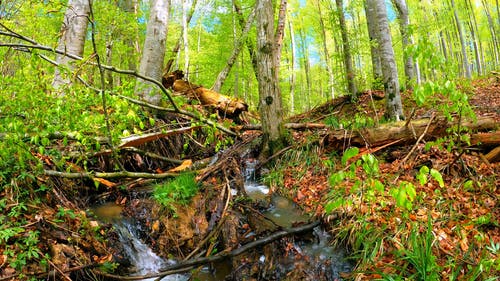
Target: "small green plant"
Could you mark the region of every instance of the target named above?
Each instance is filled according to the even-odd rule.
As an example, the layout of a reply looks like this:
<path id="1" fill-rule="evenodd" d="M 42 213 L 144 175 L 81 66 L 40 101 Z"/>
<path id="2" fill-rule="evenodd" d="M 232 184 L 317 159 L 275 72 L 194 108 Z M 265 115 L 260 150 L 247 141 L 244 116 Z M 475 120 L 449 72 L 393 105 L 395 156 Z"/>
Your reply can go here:
<path id="1" fill-rule="evenodd" d="M 415 187 L 412 183 L 404 181 L 400 183 L 399 187 L 395 187 L 390 190 L 390 192 L 391 196 L 395 199 L 397 206 L 403 208 L 408 211 L 412 210 L 413 208 L 413 202 L 415 199 L 416 195 L 416 191 Z"/>
<path id="2" fill-rule="evenodd" d="M 437 263 L 437 257 L 433 254 L 432 249 L 434 245 L 434 235 L 432 231 L 432 218 L 429 214 L 427 226 L 423 235 L 419 231 L 419 227 L 415 224 L 412 228 L 407 241 L 402 241 L 400 244 L 400 250 L 396 253 L 401 258 L 409 262 L 413 271 L 407 267 L 402 268 L 401 271 L 410 280 L 420 280 L 424 281 L 429 280 L 433 281 L 435 280 L 439 280 L 439 275 L 441 268 Z"/>
<path id="3" fill-rule="evenodd" d="M 162 184 L 156 185 L 154 190 L 153 197 L 163 206 L 167 208 L 171 211 L 175 212 L 175 205 L 178 204 L 183 205 L 187 205 L 190 201 L 193 196 L 198 192 L 198 184 L 193 173 L 185 173 L 181 174 L 172 180 L 166 182 Z"/>
<path id="4" fill-rule="evenodd" d="M 341 159 L 342 165 L 347 166 L 346 169 L 338 171 L 332 174 L 329 179 L 329 183 L 332 188 L 330 195 L 331 200 L 325 205 L 325 211 L 329 213 L 338 208 L 352 205 L 352 199 L 349 199 L 350 195 L 360 195 L 362 200 L 369 202 L 373 201 L 377 192 L 384 193 L 384 184 L 378 179 L 379 173 L 379 163 L 375 156 L 371 154 L 365 154 L 360 157 L 361 159 L 354 161 L 348 166 L 347 165 L 349 160 L 358 155 L 359 151 L 358 147 L 351 147 L 345 151 Z M 356 172 L 360 166 L 366 176 L 364 180 L 359 177 Z M 352 182 L 352 186 L 347 191 L 344 181 L 348 181 Z"/>

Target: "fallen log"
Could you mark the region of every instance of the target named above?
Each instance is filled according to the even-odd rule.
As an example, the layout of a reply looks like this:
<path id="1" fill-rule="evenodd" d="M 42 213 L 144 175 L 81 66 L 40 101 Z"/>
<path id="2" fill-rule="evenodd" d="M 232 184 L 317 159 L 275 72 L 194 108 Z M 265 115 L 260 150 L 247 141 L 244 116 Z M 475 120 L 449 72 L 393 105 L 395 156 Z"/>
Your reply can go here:
<path id="1" fill-rule="evenodd" d="M 455 125 L 455 123 L 449 121 L 443 117 L 439 117 L 429 124 L 429 118 L 411 121 L 406 127 L 404 121 L 386 124 L 381 125 L 375 128 L 365 128 L 351 131 L 345 130 L 335 130 L 326 132 L 324 139 L 324 145 L 333 147 L 337 149 L 342 149 L 345 143 L 354 146 L 358 146 L 375 147 L 384 145 L 398 140 L 398 144 L 408 144 L 416 142 L 417 138 L 423 135 L 423 140 L 434 140 L 444 136 L 448 135 L 447 129 Z M 477 122 L 463 122 L 461 127 L 465 127 L 473 131 L 479 131 L 494 130 L 498 127 L 498 123 L 492 118 L 486 117 L 478 118 Z M 424 133 L 426 129 L 426 127 L 428 132 Z"/>
<path id="2" fill-rule="evenodd" d="M 500 160 L 500 146 L 498 146 L 485 155 L 485 157 L 490 163 L 499 162 Z"/>
<path id="3" fill-rule="evenodd" d="M 248 111 L 248 105 L 243 100 L 227 96 L 211 90 L 199 85 L 192 84 L 189 81 L 183 80 L 184 76 L 183 72 L 180 69 L 173 72 L 165 74 L 162 79 L 162 83 L 165 88 L 170 89 L 177 93 L 185 95 L 190 99 L 199 101 L 202 105 L 214 107 L 222 116 L 240 120 L 239 119 L 240 114 L 243 112 Z"/>

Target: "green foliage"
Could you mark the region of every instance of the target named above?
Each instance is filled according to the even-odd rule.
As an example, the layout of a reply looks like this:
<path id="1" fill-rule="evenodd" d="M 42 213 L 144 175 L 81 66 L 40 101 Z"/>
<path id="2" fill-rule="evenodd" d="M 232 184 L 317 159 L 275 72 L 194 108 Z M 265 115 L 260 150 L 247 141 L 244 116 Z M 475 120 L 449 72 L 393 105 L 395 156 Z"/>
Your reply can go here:
<path id="1" fill-rule="evenodd" d="M 362 199 L 368 202 L 374 202 L 377 193 L 382 194 L 385 188 L 383 183 L 378 179 L 379 175 L 379 163 L 375 156 L 371 154 L 364 154 L 358 160 L 351 163 L 346 169 L 335 172 L 329 178 L 329 183 L 332 188 L 329 195 L 330 200 L 325 204 L 325 212 L 330 213 L 339 208 L 350 206 L 353 204 L 352 196 L 361 195 Z M 342 165 L 347 165 L 349 160 L 358 155 L 359 149 L 355 147 L 351 147 L 345 151 L 341 159 Z M 367 179 L 360 179 L 357 173 L 358 168 L 361 168 Z"/>
<path id="2" fill-rule="evenodd" d="M 412 183 L 408 182 L 401 182 L 399 186 L 400 187 L 391 188 L 390 193 L 391 195 L 396 201 L 397 206 L 401 207 L 407 210 L 408 211 L 412 210 L 413 206 L 413 202 L 415 199 L 416 195 L 416 191 L 415 187 Z"/>
<path id="3" fill-rule="evenodd" d="M 407 241 L 402 241 L 400 249 L 397 253 L 399 257 L 409 262 L 414 271 L 408 268 L 401 268 L 402 275 L 412 280 L 439 280 L 439 274 L 442 268 L 436 263 L 437 259 L 432 250 L 434 246 L 434 235 L 432 231 L 432 219 L 430 215 L 428 217 L 428 223 L 424 233 L 420 233 L 418 225 L 414 225 L 412 228 Z"/>
<path id="4" fill-rule="evenodd" d="M 175 212 L 175 206 L 179 204 L 180 205 L 188 205 L 191 199 L 198 191 L 198 183 L 196 182 L 195 175 L 191 173 L 183 173 L 171 180 L 161 184 L 156 185 L 154 189 L 153 197 L 162 205 L 171 211 Z"/>

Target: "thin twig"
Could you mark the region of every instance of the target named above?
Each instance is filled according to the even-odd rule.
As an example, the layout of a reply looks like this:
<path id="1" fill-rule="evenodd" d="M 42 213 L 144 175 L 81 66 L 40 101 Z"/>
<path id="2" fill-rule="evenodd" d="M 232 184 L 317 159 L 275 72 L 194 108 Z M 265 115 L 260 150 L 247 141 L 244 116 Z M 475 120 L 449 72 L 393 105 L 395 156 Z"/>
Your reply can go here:
<path id="1" fill-rule="evenodd" d="M 410 151 L 400 163 L 399 166 L 401 168 L 411 155 L 416 149 L 419 143 L 424 137 L 426 135 L 429 128 L 436 115 L 435 113 L 432 113 L 431 117 L 424 131 L 417 140 L 416 142 Z"/>

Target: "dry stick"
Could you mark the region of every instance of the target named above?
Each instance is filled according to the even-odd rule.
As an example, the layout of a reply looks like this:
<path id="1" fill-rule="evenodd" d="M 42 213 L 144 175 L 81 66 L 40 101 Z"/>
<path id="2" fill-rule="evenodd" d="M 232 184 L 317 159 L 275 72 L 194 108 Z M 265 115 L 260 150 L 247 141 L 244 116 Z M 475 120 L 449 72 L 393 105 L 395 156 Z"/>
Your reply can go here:
<path id="1" fill-rule="evenodd" d="M 59 268 L 51 261 L 48 259 L 47 258 L 48 263 L 52 266 L 54 267 L 55 271 L 57 271 L 64 279 L 65 280 L 71 281 L 71 278 L 64 273 L 66 272 L 64 272 Z"/>
<path id="2" fill-rule="evenodd" d="M 412 123 L 409 122 L 413 119 L 413 118 L 416 112 L 416 108 L 414 108 L 416 107 L 412 108 L 412 111 L 404 126 L 404 127 L 408 127 L 409 124 L 412 130 L 413 135 L 416 139 L 416 135 L 415 130 Z"/>
<path id="3" fill-rule="evenodd" d="M 433 113 L 424 131 L 417 140 L 416 142 L 410 151 L 400 163 L 399 166 L 400 169 L 403 165 L 411 155 L 416 149 L 419 143 L 424 137 L 426 135 L 429 128 L 436 115 L 437 114 Z"/>
<path id="4" fill-rule="evenodd" d="M 178 173 L 170 173 L 168 172 L 157 174 L 141 172 L 130 172 L 126 171 L 114 172 L 62 172 L 51 170 L 44 170 L 43 174 L 50 176 L 68 178 L 72 179 L 81 178 L 90 178 L 88 179 L 97 178 L 105 178 L 109 179 L 114 178 L 138 178 L 161 179 L 171 177 L 175 177 L 179 175 Z"/>
<path id="5" fill-rule="evenodd" d="M 140 276 L 123 277 L 123 276 L 109 274 L 98 271 L 96 273 L 103 276 L 121 280 L 140 280 L 148 278 L 162 277 L 171 274 L 185 271 L 195 266 L 210 263 L 237 256 L 251 249 L 268 244 L 276 240 L 284 237 L 290 235 L 304 232 L 312 229 L 320 224 L 319 220 L 311 223 L 304 225 L 279 231 L 272 234 L 266 237 L 246 244 L 236 249 L 229 252 L 222 252 L 219 254 L 213 256 L 193 259 L 181 262 L 168 266 L 162 272 Z"/>

